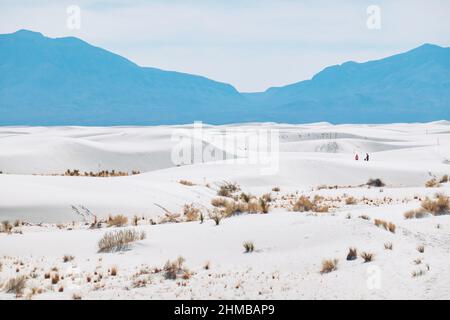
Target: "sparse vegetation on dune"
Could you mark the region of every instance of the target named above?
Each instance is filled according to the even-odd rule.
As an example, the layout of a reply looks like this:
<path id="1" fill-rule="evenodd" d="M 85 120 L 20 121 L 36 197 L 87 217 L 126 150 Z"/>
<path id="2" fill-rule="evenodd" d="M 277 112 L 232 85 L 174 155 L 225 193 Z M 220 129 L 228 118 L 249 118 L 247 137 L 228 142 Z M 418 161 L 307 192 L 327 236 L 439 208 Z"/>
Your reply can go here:
<path id="1" fill-rule="evenodd" d="M 250 253 L 254 251 L 255 247 L 253 242 L 251 241 L 247 241 L 243 243 L 243 247 L 244 247 L 246 253 Z"/>
<path id="2" fill-rule="evenodd" d="M 353 205 L 357 203 L 357 199 L 351 196 L 347 197 L 345 201 L 346 205 Z"/>
<path id="3" fill-rule="evenodd" d="M 188 180 L 181 179 L 180 181 L 179 179 L 179 183 L 186 186 L 192 186 L 196 185 L 192 182 Z"/>
<path id="4" fill-rule="evenodd" d="M 306 212 L 310 211 L 315 212 L 328 212 L 329 208 L 328 206 L 320 204 L 323 200 L 323 198 L 321 197 L 316 195 L 312 202 L 308 197 L 304 196 L 301 196 L 295 203 L 293 207 L 293 211 L 302 212 Z"/>
<path id="5" fill-rule="evenodd" d="M 168 260 L 164 266 L 163 268 L 164 274 L 164 278 L 166 279 L 175 280 L 179 277 L 183 277 L 183 279 L 187 279 L 186 274 L 189 274 L 189 270 L 186 268 L 184 266 L 185 259 L 181 256 L 176 259 L 176 260 L 172 261 Z"/>
<path id="6" fill-rule="evenodd" d="M 219 189 L 217 193 L 220 196 L 227 197 L 231 197 L 233 193 L 240 191 L 240 188 L 238 184 L 225 181 L 219 187 Z"/>
<path id="7" fill-rule="evenodd" d="M 421 204 L 421 208 L 427 212 L 433 215 L 442 215 L 449 214 L 450 210 L 450 202 L 449 197 L 446 196 L 442 194 L 437 194 L 434 200 L 432 199 L 427 198 L 423 200 Z"/>
<path id="8" fill-rule="evenodd" d="M 136 241 L 145 239 L 147 234 L 143 231 L 139 232 L 133 229 L 127 229 L 125 230 L 120 230 L 108 232 L 105 233 L 98 243 L 99 252 L 111 252 L 125 250 L 129 248 L 131 244 Z"/>
<path id="9" fill-rule="evenodd" d="M 351 248 L 349 248 L 349 253 L 348 251 L 347 258 L 345 258 L 349 261 L 357 259 L 357 249 L 353 247 Z"/>
<path id="10" fill-rule="evenodd" d="M 27 283 L 28 278 L 26 276 L 22 275 L 17 277 L 9 279 L 6 283 L 4 287 L 4 291 L 7 293 L 13 293 L 18 297 L 22 295 Z"/>
<path id="11" fill-rule="evenodd" d="M 104 170 L 96 172 L 81 172 L 80 170 L 76 169 L 72 170 L 68 169 L 62 176 L 93 177 L 113 177 L 128 176 L 131 174 L 127 172 L 125 172 L 113 170 L 109 171 L 110 170 Z M 132 170 L 131 175 L 135 175 L 140 174 L 140 171 L 136 170 Z"/>
<path id="12" fill-rule="evenodd" d="M 322 267 L 320 271 L 321 274 L 329 273 L 333 271 L 337 270 L 338 260 L 339 259 L 327 259 L 322 261 Z"/>
<path id="13" fill-rule="evenodd" d="M 406 212 L 404 214 L 405 219 L 411 219 L 415 218 L 419 219 L 425 217 L 427 214 L 427 212 L 422 208 L 419 209 L 409 210 Z"/>
<path id="14" fill-rule="evenodd" d="M 380 219 L 376 219 L 375 218 L 374 223 L 377 227 L 383 227 L 384 229 L 393 233 L 395 233 L 396 227 L 396 226 L 394 223 L 385 221 Z"/>
<path id="15" fill-rule="evenodd" d="M 385 243 L 384 244 L 384 248 L 387 250 L 393 250 L 393 244 L 391 242 L 387 242 Z"/>
<path id="16" fill-rule="evenodd" d="M 0 232 L 1 232 L 9 234 L 12 232 L 13 226 L 8 220 L 4 220 L 6 221 L 2 221 L 0 225 Z"/>
<path id="17" fill-rule="evenodd" d="M 120 215 L 113 216 L 109 216 L 108 220 L 107 222 L 109 227 L 120 227 L 124 226 L 128 223 L 128 219 L 126 216 L 119 214 Z"/>
<path id="18" fill-rule="evenodd" d="M 373 253 L 366 252 L 362 252 L 360 255 L 363 259 L 365 263 L 373 261 L 374 255 Z"/>
<path id="19" fill-rule="evenodd" d="M 449 182 L 449 177 L 446 173 L 444 176 L 443 175 L 439 181 L 439 183 L 445 183 Z"/>
<path id="20" fill-rule="evenodd" d="M 429 180 L 425 183 L 425 186 L 428 188 L 433 188 L 440 187 L 440 183 L 439 182 L 436 178 L 433 178 Z"/>
<path id="21" fill-rule="evenodd" d="M 185 204 L 183 208 L 183 213 L 186 219 L 186 221 L 190 222 L 191 221 L 197 221 L 199 218 L 201 212 L 202 211 L 193 204 Z"/>

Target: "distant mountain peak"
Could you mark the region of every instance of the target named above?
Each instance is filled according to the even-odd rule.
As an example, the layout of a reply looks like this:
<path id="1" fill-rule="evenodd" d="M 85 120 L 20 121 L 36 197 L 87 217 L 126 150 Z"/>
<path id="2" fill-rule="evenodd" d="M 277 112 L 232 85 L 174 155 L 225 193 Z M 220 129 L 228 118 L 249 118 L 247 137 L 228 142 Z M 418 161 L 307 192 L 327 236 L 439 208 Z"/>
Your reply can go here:
<path id="1" fill-rule="evenodd" d="M 13 33 L 10 34 L 12 35 L 20 37 L 44 37 L 42 33 L 29 30 L 25 29 L 21 29 Z"/>

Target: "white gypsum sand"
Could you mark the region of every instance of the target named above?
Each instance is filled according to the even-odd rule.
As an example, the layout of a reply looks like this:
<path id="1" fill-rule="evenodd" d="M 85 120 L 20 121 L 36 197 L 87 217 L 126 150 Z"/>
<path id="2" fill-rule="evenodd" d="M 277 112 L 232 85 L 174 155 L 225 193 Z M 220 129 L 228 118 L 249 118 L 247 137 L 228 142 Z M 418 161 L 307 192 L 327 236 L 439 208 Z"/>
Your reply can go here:
<path id="1" fill-rule="evenodd" d="M 238 164 L 231 160 L 176 166 L 171 159 L 171 153 L 177 142 L 170 138 L 174 128 L 188 129 L 193 126 L 121 127 L 1 127 L 0 135 L 0 220 L 12 223 L 11 234 L 0 232 L 0 299 L 16 298 L 16 294 L 5 292 L 9 280 L 22 275 L 28 277 L 21 296 L 36 299 L 68 298 L 97 299 L 221 298 L 334 299 L 446 299 L 450 298 L 450 272 L 447 267 L 450 256 L 450 215 L 427 215 L 421 219 L 404 219 L 405 211 L 419 208 L 426 197 L 433 199 L 437 192 L 448 196 L 450 185 L 445 182 L 430 188 L 425 187 L 426 182 L 450 174 L 450 124 L 442 121 L 425 124 L 349 125 L 312 124 L 308 125 L 266 124 L 250 124 L 227 126 L 204 126 L 203 131 L 220 136 L 228 127 L 242 130 L 278 129 L 280 137 L 279 169 L 274 175 L 261 175 L 262 164 Z M 237 182 L 242 191 L 258 197 L 270 192 L 272 199 L 269 214 L 238 214 L 222 219 L 217 227 L 208 215 L 219 187 L 224 181 Z M 125 251 L 98 254 L 97 244 L 105 232 L 134 229 L 146 232 L 146 238 L 135 242 Z M 95 217 L 84 218 L 72 209 L 72 204 L 83 212 L 82 205 L 96 215 L 99 223 L 119 213 L 129 218 L 125 227 L 107 227 L 107 223 L 100 223 L 99 228 L 89 228 Z M 110 170 L 129 172 L 136 170 L 141 174 L 108 178 L 61 176 L 67 169 L 83 172 Z M 176 280 L 166 279 L 163 268 L 167 260 L 175 260 L 181 255 L 188 270 L 177 270 Z M 182 210 L 185 204 L 192 204 L 205 216 L 205 221 L 187 222 Z M 317 208 L 306 212 L 293 212 L 294 204 L 302 195 L 316 203 Z M 320 273 L 324 259 L 338 259 L 337 269 L 328 273 Z M 395 233 L 374 224 L 375 218 L 395 225 Z M 382 180 L 386 185 L 381 188 L 364 185 L 370 178 Z M 355 260 L 346 261 L 349 247 L 357 247 L 358 255 Z M 254 243 L 254 251 L 246 254 L 243 244 L 246 240 Z M 374 253 L 373 261 L 364 263 L 361 252 Z M 13 226 L 17 218 L 28 223 Z M 371 157 L 369 162 L 362 161 L 367 151 Z M 63 261 L 63 255 L 74 256 L 73 260 Z M 192 186 L 180 183 L 181 179 L 192 182 Z M 385 249 L 386 243 L 392 243 L 392 250 Z M 357 151 L 361 161 L 353 160 Z M 416 249 L 423 244 L 423 254 Z M 51 282 L 57 273 L 60 280 Z M 165 210 L 172 212 L 169 220 Z M 234 150 L 225 150 L 232 155 Z"/>

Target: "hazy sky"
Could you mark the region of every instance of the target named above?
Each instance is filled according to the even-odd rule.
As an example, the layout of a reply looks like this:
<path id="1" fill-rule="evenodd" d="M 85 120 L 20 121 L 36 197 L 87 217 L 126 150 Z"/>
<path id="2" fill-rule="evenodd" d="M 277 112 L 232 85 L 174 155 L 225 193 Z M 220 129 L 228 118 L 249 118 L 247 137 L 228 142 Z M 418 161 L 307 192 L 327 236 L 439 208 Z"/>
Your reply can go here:
<path id="1" fill-rule="evenodd" d="M 450 47 L 450 0 L 369 0 L 326 1 L 316 0 L 208 0 L 153 0 L 91 0 L 52 1 L 44 0 L 0 0 L 0 33 L 10 33 L 20 29 L 29 29 L 41 32 L 49 37 L 76 36 L 88 42 L 124 56 L 140 65 L 197 74 L 232 84 L 240 91 L 262 91 L 272 86 L 279 86 L 307 79 L 328 65 L 339 64 L 349 60 L 364 61 L 376 59 L 405 51 L 425 43 L 431 43 Z M 67 9 L 68 5 L 78 5 L 81 10 L 81 29 L 70 30 L 67 26 Z M 376 4 L 381 10 L 381 29 L 371 29 L 367 28 L 367 7 Z"/>

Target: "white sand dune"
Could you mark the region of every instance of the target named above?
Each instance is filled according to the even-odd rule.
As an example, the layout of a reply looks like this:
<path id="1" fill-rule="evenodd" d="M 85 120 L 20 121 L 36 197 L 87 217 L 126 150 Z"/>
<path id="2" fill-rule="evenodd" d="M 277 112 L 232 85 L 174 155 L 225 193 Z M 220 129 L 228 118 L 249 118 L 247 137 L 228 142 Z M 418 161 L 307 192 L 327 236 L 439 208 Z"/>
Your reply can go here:
<path id="1" fill-rule="evenodd" d="M 404 220 L 403 212 L 420 207 L 420 200 L 438 193 L 450 194 L 449 182 L 434 188 L 425 188 L 425 181 L 450 173 L 450 122 L 441 121 L 425 124 L 353 125 L 333 125 L 326 123 L 299 125 L 267 123 L 239 124 L 227 126 L 204 126 L 204 131 L 213 136 L 223 136 L 228 129 L 242 130 L 279 129 L 279 157 L 274 174 L 261 174 L 267 164 L 236 163 L 235 159 L 178 165 L 171 160 L 172 151 L 177 142 L 171 138 L 175 129 L 189 130 L 193 126 L 123 127 L 0 127 L 0 208 L 0 220 L 22 220 L 38 223 L 65 223 L 82 219 L 71 209 L 71 205 L 84 205 L 101 218 L 111 214 L 137 215 L 157 221 L 165 212 L 160 206 L 179 214 L 185 204 L 194 203 L 206 213 L 222 181 L 237 182 L 243 191 L 259 196 L 277 186 L 282 191 L 272 193 L 276 199 L 268 215 L 242 215 L 224 219 L 220 226 L 214 226 L 212 221 L 153 225 L 145 223 L 137 227 L 147 232 L 147 239 L 138 242 L 128 252 L 97 254 L 97 242 L 107 229 L 90 230 L 77 223 L 72 231 L 48 225 L 22 227 L 23 234 L 0 234 L 0 257 L 4 256 L 0 284 L 16 274 L 16 258 L 24 263 L 20 273 L 26 273 L 36 267 L 42 274 L 55 265 L 68 278 L 61 283 L 66 289 L 61 293 L 40 275 L 29 283 L 46 290 L 35 298 L 70 298 L 74 292 L 86 298 L 257 298 L 299 298 L 352 299 L 389 298 L 412 299 L 450 298 L 450 273 L 447 267 L 450 256 L 450 215 L 430 216 L 422 219 Z M 140 289 L 132 289 L 133 274 L 146 267 L 161 267 L 167 259 L 174 259 L 179 255 L 185 256 L 187 264 L 195 273 L 185 287 L 154 274 L 151 283 Z M 355 205 L 346 205 L 344 200 L 324 214 L 289 212 L 292 204 L 300 195 L 344 198 L 351 195 L 361 200 Z M 109 178 L 50 176 L 68 169 L 96 172 L 102 170 L 126 171 L 139 170 L 142 174 Z M 97 269 L 104 273 L 113 265 L 119 267 L 119 277 L 106 276 L 100 289 L 84 280 Z M 349 246 L 375 253 L 375 261 L 365 264 L 361 260 L 344 261 Z M 338 270 L 326 275 L 320 275 L 321 261 L 326 258 L 340 259 Z M 242 153 L 204 139 L 201 143 L 217 151 L 226 150 L 230 156 L 242 157 Z M 374 289 L 368 285 L 371 265 L 381 272 L 381 286 Z M 398 225 L 394 234 L 373 225 L 374 218 L 384 219 Z M 242 242 L 247 240 L 255 241 L 257 251 L 251 254 L 243 254 Z M 371 178 L 381 178 L 387 186 L 381 188 L 369 188 L 364 184 Z M 353 160 L 356 152 L 363 158 L 367 151 L 370 155 L 370 162 Z M 63 264 L 63 254 L 75 255 L 74 262 Z M 392 241 L 395 250 L 385 250 L 383 244 Z M 205 261 L 211 261 L 211 271 L 201 269 Z M 193 182 L 193 186 L 180 185 L 181 178 Z M 412 277 L 412 272 L 424 270 L 424 276 Z M 416 252 L 418 244 L 426 247 L 425 253 Z M 323 185 L 340 187 L 336 189 L 317 189 Z M 14 298 L 11 294 L 0 293 L 0 298 Z M 371 221 L 360 219 L 360 215 L 370 215 Z M 421 264 L 413 263 L 420 257 Z"/>

